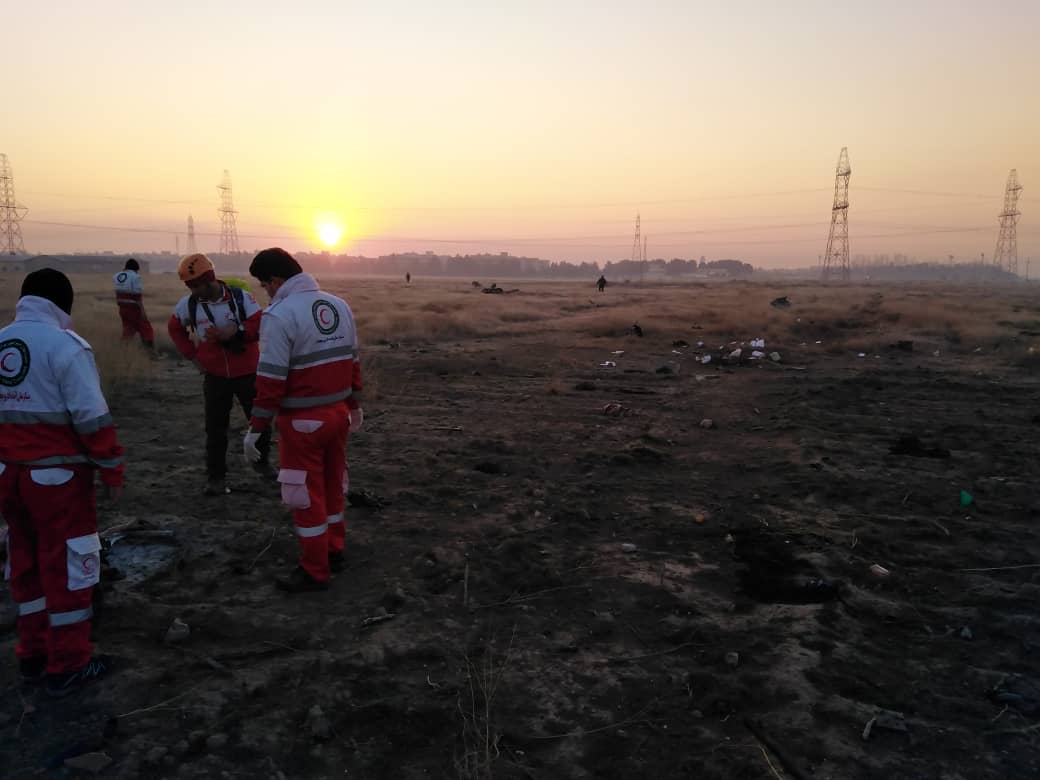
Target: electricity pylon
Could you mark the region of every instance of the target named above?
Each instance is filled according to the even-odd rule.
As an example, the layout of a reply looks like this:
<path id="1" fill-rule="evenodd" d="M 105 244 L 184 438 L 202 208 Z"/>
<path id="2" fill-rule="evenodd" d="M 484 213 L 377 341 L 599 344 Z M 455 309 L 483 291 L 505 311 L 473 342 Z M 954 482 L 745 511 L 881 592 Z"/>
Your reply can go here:
<path id="1" fill-rule="evenodd" d="M 846 147 L 842 147 L 836 169 L 835 187 L 830 230 L 823 262 L 822 280 L 826 282 L 839 275 L 841 280 L 846 281 L 850 278 L 848 227 L 848 190 L 851 171 Z"/>
<path id="2" fill-rule="evenodd" d="M 0 155 L 0 251 L 10 255 L 25 254 L 25 249 L 19 223 L 26 213 L 26 209 L 19 207 L 15 199 L 13 177 L 6 153 Z"/>
<path id="3" fill-rule="evenodd" d="M 221 222 L 221 229 L 219 253 L 225 255 L 239 253 L 236 219 L 236 212 L 233 207 L 231 181 L 228 170 L 224 170 L 222 182 L 217 186 L 221 194 L 221 205 L 219 210 Z"/>
<path id="4" fill-rule="evenodd" d="M 188 255 L 198 253 L 195 235 L 194 223 L 192 215 L 189 214 L 187 221 L 187 243 L 186 252 Z"/>
<path id="5" fill-rule="evenodd" d="M 1018 182 L 1016 169 L 1011 169 L 1007 180 L 1003 210 L 999 216 L 1000 228 L 993 261 L 994 265 L 1016 276 L 1018 275 L 1017 238 L 1017 222 L 1021 212 L 1017 211 L 1017 203 L 1022 187 Z"/>

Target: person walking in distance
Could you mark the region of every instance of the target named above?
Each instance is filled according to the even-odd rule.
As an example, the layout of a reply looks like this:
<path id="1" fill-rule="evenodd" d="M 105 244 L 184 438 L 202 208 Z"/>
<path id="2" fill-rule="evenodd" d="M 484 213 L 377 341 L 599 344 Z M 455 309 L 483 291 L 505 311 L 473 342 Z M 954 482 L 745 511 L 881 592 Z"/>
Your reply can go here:
<path id="1" fill-rule="evenodd" d="M 126 261 L 124 269 L 113 276 L 113 284 L 122 326 L 122 339 L 126 341 L 132 339 L 135 334 L 139 334 L 143 344 L 150 350 L 154 350 L 154 334 L 143 305 L 143 286 L 139 273 L 140 265 L 133 257 Z"/>
<path id="2" fill-rule="evenodd" d="M 604 275 L 601 275 L 596 283 L 599 292 L 602 293 L 607 285 L 607 281 Z"/>
<path id="3" fill-rule="evenodd" d="M 294 511 L 294 524 L 300 547 L 300 565 L 275 582 L 282 590 L 296 592 L 326 589 L 331 571 L 342 570 L 345 533 L 343 520 L 345 451 L 349 430 L 360 428 L 364 416 L 360 407 L 361 379 L 356 328 L 352 311 L 344 300 L 320 289 L 314 277 L 304 272 L 298 262 L 282 248 L 269 248 L 256 255 L 249 269 L 272 299 L 261 324 L 261 349 L 257 383 L 257 395 L 243 448 L 247 461 L 256 462 L 262 455 L 257 445 L 277 414 L 282 501 Z"/>
<path id="4" fill-rule="evenodd" d="M 17 607 L 17 655 L 23 682 L 45 682 L 49 695 L 62 697 L 107 674 L 112 662 L 108 656 L 93 657 L 90 638 L 93 587 L 99 583 L 101 567 L 94 484 L 96 471 L 111 499 L 117 497 L 123 483 L 123 453 L 102 390 L 90 345 L 70 329 L 74 291 L 68 278 L 61 272 L 47 267 L 28 274 L 23 282 L 13 322 L 0 331 L 0 510 L 8 525 L 10 591 Z"/>
<path id="5" fill-rule="evenodd" d="M 239 287 L 229 285 L 217 278 L 213 264 L 205 254 L 197 253 L 182 258 L 178 270 L 179 276 L 191 292 L 177 303 L 167 325 L 168 333 L 182 356 L 193 362 L 202 374 L 205 415 L 207 482 L 203 492 L 211 497 L 226 494 L 226 457 L 229 421 L 234 399 L 238 399 L 247 419 L 251 414 L 255 394 L 261 310 L 252 295 Z M 270 431 L 258 439 L 259 459 L 252 466 L 262 476 L 273 478 L 274 473 L 268 463 L 270 448 Z"/>

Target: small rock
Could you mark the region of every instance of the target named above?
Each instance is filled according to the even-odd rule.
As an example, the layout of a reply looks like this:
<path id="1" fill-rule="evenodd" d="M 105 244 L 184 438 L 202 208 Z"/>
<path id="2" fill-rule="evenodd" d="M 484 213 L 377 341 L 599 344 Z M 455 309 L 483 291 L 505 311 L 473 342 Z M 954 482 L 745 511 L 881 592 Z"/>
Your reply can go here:
<path id="1" fill-rule="evenodd" d="M 637 545 L 630 543 L 621 543 L 621 550 L 626 553 L 634 553 L 637 549 Z"/>
<path id="2" fill-rule="evenodd" d="M 774 351 L 769 354 L 770 360 L 777 363 L 781 362 L 781 356 L 778 352 Z"/>
<path id="3" fill-rule="evenodd" d="M 329 739 L 331 735 L 331 727 L 320 705 L 314 705 L 308 713 L 307 722 L 311 735 L 315 740 L 322 741 Z"/>
<path id="4" fill-rule="evenodd" d="M 700 421 L 699 426 L 704 429 L 710 429 L 714 427 L 714 423 L 712 419 L 706 418 Z"/>
<path id="5" fill-rule="evenodd" d="M 229 738 L 227 734 L 221 733 L 217 733 L 209 736 L 206 740 L 206 747 L 210 750 L 218 750 L 224 747 L 228 742 Z"/>
<path id="6" fill-rule="evenodd" d="M 172 644 L 184 641 L 190 636 L 190 627 L 179 618 L 175 618 L 165 634 L 164 642 Z"/>
<path id="7" fill-rule="evenodd" d="M 64 766 L 73 769 L 98 774 L 112 763 L 112 759 L 106 754 L 102 752 L 91 752 L 64 759 Z"/>
<path id="8" fill-rule="evenodd" d="M 731 667 L 738 667 L 740 659 L 738 652 L 733 651 L 727 652 L 724 659 L 726 664 Z"/>
<path id="9" fill-rule="evenodd" d="M 973 633 L 970 627 L 965 626 L 961 628 L 959 634 L 960 638 L 967 640 L 973 640 Z"/>

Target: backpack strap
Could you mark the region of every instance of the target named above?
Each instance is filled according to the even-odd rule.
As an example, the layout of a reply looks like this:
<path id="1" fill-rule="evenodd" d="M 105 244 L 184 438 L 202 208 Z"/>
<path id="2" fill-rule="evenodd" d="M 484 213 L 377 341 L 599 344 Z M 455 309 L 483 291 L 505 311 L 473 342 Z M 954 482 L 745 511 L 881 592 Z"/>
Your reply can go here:
<path id="1" fill-rule="evenodd" d="M 230 291 L 233 305 L 233 311 L 237 316 L 239 329 L 243 328 L 246 319 L 243 290 L 237 286 L 224 284 L 225 288 Z M 197 313 L 200 302 L 206 315 L 212 324 L 216 324 L 211 311 L 206 301 L 200 301 L 195 295 L 191 295 L 188 300 L 189 324 L 192 331 L 197 331 Z"/>

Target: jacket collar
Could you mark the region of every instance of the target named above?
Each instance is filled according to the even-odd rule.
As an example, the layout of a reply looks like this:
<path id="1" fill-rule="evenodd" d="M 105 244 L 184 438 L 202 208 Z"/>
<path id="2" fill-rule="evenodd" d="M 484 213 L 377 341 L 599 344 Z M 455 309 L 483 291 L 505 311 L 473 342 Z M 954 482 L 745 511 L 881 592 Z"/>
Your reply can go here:
<path id="1" fill-rule="evenodd" d="M 19 299 L 16 305 L 15 321 L 31 321 L 47 323 L 64 330 L 72 329 L 72 320 L 70 316 L 48 299 L 42 297 L 29 295 Z"/>
<path id="2" fill-rule="evenodd" d="M 317 282 L 313 276 L 305 272 L 294 275 L 284 282 L 278 290 L 272 300 L 272 303 L 279 301 L 290 295 L 301 292 L 306 292 L 319 291 L 319 287 Z"/>

